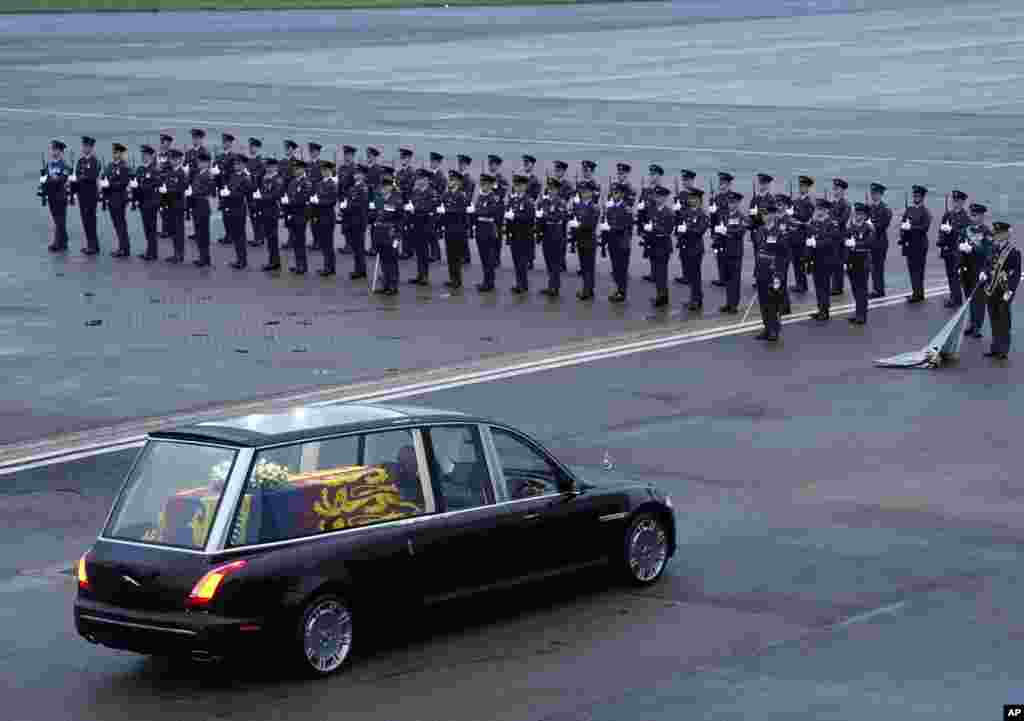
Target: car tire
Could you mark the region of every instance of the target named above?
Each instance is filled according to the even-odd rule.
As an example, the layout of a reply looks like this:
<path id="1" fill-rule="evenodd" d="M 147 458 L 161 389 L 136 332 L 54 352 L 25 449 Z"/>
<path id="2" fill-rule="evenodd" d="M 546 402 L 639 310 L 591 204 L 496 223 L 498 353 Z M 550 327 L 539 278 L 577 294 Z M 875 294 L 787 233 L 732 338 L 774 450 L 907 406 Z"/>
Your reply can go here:
<path id="1" fill-rule="evenodd" d="M 621 575 L 633 586 L 649 586 L 657 582 L 663 574 L 669 558 L 669 534 L 667 525 L 661 517 L 652 513 L 642 513 L 635 516 L 628 525 L 623 538 L 620 563 Z"/>
<path id="2" fill-rule="evenodd" d="M 346 666 L 352 654 L 353 629 L 351 604 L 342 596 L 332 593 L 317 595 L 308 602 L 299 616 L 295 644 L 295 661 L 303 675 L 315 677 L 325 677 L 337 672 Z"/>

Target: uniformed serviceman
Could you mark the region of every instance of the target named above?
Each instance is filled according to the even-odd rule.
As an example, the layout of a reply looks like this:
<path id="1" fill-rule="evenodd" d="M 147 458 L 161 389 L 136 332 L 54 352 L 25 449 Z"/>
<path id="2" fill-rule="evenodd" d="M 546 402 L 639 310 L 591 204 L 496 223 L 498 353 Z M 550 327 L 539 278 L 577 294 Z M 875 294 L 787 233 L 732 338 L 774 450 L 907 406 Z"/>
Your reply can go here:
<path id="1" fill-rule="evenodd" d="M 555 160 L 553 164 L 553 169 L 554 177 L 559 181 L 558 192 L 565 206 L 565 218 L 567 225 L 572 200 L 576 192 L 573 182 L 567 178 L 568 163 L 561 160 Z M 560 268 L 560 272 L 567 272 L 567 266 L 568 240 L 567 226 L 563 226 L 563 236 L 564 242 L 560 257 L 561 261 Z"/>
<path id="2" fill-rule="evenodd" d="M 712 227 L 723 225 L 725 217 L 729 214 L 730 199 L 734 177 L 730 172 L 718 172 L 718 189 L 711 201 L 709 208 L 709 221 Z M 718 287 L 725 287 L 727 278 L 726 265 L 726 257 L 716 250 L 715 254 L 718 278 L 711 284 Z M 713 249 L 717 247 L 713 244 Z"/>
<path id="3" fill-rule="evenodd" d="M 86 242 L 84 247 L 98 249 L 97 220 L 98 192 L 98 180 L 101 169 L 100 164 L 94 153 L 96 140 L 89 136 L 82 136 L 81 154 L 71 177 L 71 189 L 78 201 L 83 230 Z"/>
<path id="4" fill-rule="evenodd" d="M 250 193 L 253 193 L 260 188 L 266 170 L 264 161 L 261 154 L 263 142 L 259 139 L 252 136 L 249 140 L 249 156 L 246 166 L 248 173 Z M 261 204 L 254 201 L 251 194 L 246 199 L 248 214 L 253 230 L 253 237 L 249 245 L 255 247 L 263 245 L 264 241 L 263 225 L 260 221 L 259 216 Z"/>
<path id="5" fill-rule="evenodd" d="M 355 158 L 358 149 L 353 146 L 347 144 L 342 146 L 342 159 L 338 165 L 337 174 L 340 193 L 347 194 L 354 183 L 354 178 L 357 164 Z"/>
<path id="6" fill-rule="evenodd" d="M 216 182 L 210 171 L 212 156 L 206 148 L 201 148 L 192 158 L 197 167 L 196 171 L 187 190 L 192 206 L 192 213 L 198 258 L 192 262 L 197 267 L 208 267 L 212 264 L 211 253 L 210 218 L 212 210 L 211 201 L 216 192 Z M 276 253 L 276 227 L 274 249 Z"/>
<path id="7" fill-rule="evenodd" d="M 852 323 L 863 325 L 867 322 L 868 304 L 868 274 L 871 264 L 871 254 L 875 239 L 875 230 L 869 216 L 871 211 L 866 203 L 856 202 L 854 206 L 854 217 L 845 233 L 844 246 L 846 250 L 846 271 L 849 276 L 851 289 L 855 303 L 855 314 L 848 320 Z"/>
<path id="8" fill-rule="evenodd" d="M 309 182 L 311 195 L 322 179 L 322 171 L 320 163 L 320 158 L 322 150 L 322 145 L 315 142 L 308 142 L 307 148 L 309 155 L 306 172 Z M 314 234 L 311 227 L 307 245 L 307 250 L 318 250 L 319 248 Z M 311 205 L 307 207 L 307 218 L 311 222 L 313 217 L 314 209 Z"/>
<path id="9" fill-rule="evenodd" d="M 650 191 L 654 208 L 648 209 L 646 222 L 642 228 L 647 239 L 657 296 L 651 300 L 652 306 L 659 308 L 669 305 L 668 280 L 668 265 L 672 252 L 672 234 L 675 229 L 675 214 L 671 204 L 672 190 L 661 185 L 654 185 Z"/>
<path id="10" fill-rule="evenodd" d="M 162 174 L 162 184 L 159 189 L 162 201 L 161 207 L 165 212 L 165 226 L 171 234 L 173 249 L 173 254 L 165 259 L 168 263 L 179 264 L 184 261 L 185 237 L 185 206 L 186 198 L 185 194 L 188 187 L 188 179 L 183 167 L 183 159 L 184 153 L 180 149 L 172 148 L 167 151 L 171 167 Z"/>
<path id="11" fill-rule="evenodd" d="M 233 163 L 235 137 L 232 133 L 226 132 L 221 135 L 221 149 L 216 155 L 210 172 L 214 177 L 217 184 L 218 192 L 226 184 L 230 171 L 230 167 Z M 225 223 L 223 236 L 217 240 L 220 245 L 230 245 L 231 241 L 227 225 L 228 221 L 222 216 L 222 222 Z"/>
<path id="12" fill-rule="evenodd" d="M 601 189 L 599 181 L 595 177 L 594 173 L 597 167 L 597 162 L 590 160 L 583 160 L 581 163 L 581 177 L 578 182 L 576 192 L 572 199 L 572 209 L 574 209 L 576 204 L 581 203 L 581 193 L 579 187 L 582 184 L 588 184 L 592 185 L 597 189 L 593 191 L 598 203 L 600 202 Z M 580 265 L 577 271 L 577 276 L 582 276 L 584 272 L 582 265 L 582 258 L 579 257 L 577 247 L 577 255 Z M 572 243 L 576 236 L 572 233 L 570 242 Z"/>
<path id="13" fill-rule="evenodd" d="M 756 180 L 756 189 L 748 204 L 748 225 L 752 230 L 760 227 L 764 222 L 764 213 L 763 208 L 768 205 L 775 205 L 775 198 L 771 187 L 775 177 L 765 173 L 758 173 Z M 756 289 L 759 285 L 756 274 L 757 268 L 755 263 L 752 287 Z M 753 247 L 755 241 L 755 235 L 751 233 L 750 240 Z"/>
<path id="14" fill-rule="evenodd" d="M 537 161 L 536 157 L 529 154 L 522 155 L 523 168 L 521 174 L 528 178 L 526 194 L 536 206 L 539 202 L 543 188 L 537 176 L 534 171 Z M 537 244 L 531 242 L 528 269 L 533 270 L 535 265 Z"/>
<path id="15" fill-rule="evenodd" d="M 709 226 L 709 219 L 703 208 L 703 190 L 693 187 L 687 192 L 686 205 L 678 214 L 676 231 L 680 246 L 680 253 L 684 263 L 684 273 L 690 285 L 690 296 L 688 310 L 693 311 L 699 310 L 703 307 L 702 264 L 705 251 L 704 238 Z"/>
<path id="16" fill-rule="evenodd" d="M 490 174 L 482 174 L 479 179 L 480 191 L 476 202 L 466 210 L 475 218 L 477 247 L 483 271 L 483 281 L 476 286 L 479 292 L 492 292 L 495 288 L 495 270 L 497 266 L 498 246 L 498 225 L 504 215 L 504 202 L 495 190 L 497 178 Z"/>
<path id="17" fill-rule="evenodd" d="M 420 168 L 415 174 L 414 185 L 404 205 L 405 216 L 403 224 L 406 230 L 409 247 L 415 255 L 417 263 L 417 276 L 409 280 L 409 284 L 425 286 L 429 284 L 429 269 L 431 253 L 434 243 L 436 211 L 441 201 L 431 184 L 436 174 L 432 169 Z"/>
<path id="18" fill-rule="evenodd" d="M 675 198 L 674 210 L 677 214 L 677 224 L 682 222 L 681 217 L 689 211 L 689 197 L 692 192 L 699 189 L 694 184 L 696 173 L 688 169 L 682 169 L 680 174 L 682 182 L 682 186 Z M 677 284 L 685 285 L 689 283 L 687 258 L 684 249 L 684 238 L 677 232 L 677 248 L 679 252 L 681 274 L 674 279 Z"/>
<path id="19" fill-rule="evenodd" d="M 334 244 L 336 213 L 336 205 L 338 201 L 338 185 L 334 175 L 335 165 L 333 161 L 319 160 L 320 179 L 313 187 L 310 199 L 312 233 L 323 258 L 323 266 L 318 272 L 321 277 L 328 277 L 336 274 L 336 258 Z"/>
<path id="20" fill-rule="evenodd" d="M 626 301 L 628 293 L 629 269 L 633 223 L 632 207 L 626 200 L 627 185 L 617 181 L 610 186 L 610 196 L 606 202 L 604 228 L 604 241 L 611 259 L 612 277 L 617 289 L 607 298 L 611 303 L 621 303 Z"/>
<path id="21" fill-rule="evenodd" d="M 398 229 L 401 224 L 403 211 L 401 198 L 396 190 L 394 178 L 386 173 L 382 175 L 379 193 L 375 193 L 372 201 L 374 217 L 372 235 L 373 244 L 379 259 L 381 278 L 381 284 L 374 290 L 376 294 L 391 296 L 398 294 L 399 272 L 398 250 L 400 245 Z"/>
<path id="22" fill-rule="evenodd" d="M 430 152 L 430 169 L 432 174 L 429 180 L 429 185 L 436 203 L 440 203 L 440 198 L 446 190 L 447 184 L 447 175 L 443 165 L 444 156 L 436 152 Z M 442 225 L 440 217 L 435 214 L 432 222 L 433 226 L 428 236 L 428 261 L 436 262 L 441 260 L 440 238 L 442 231 Z"/>
<path id="23" fill-rule="evenodd" d="M 277 159 L 270 157 L 264 161 L 265 172 L 260 185 L 253 193 L 253 198 L 258 207 L 258 215 L 262 228 L 262 234 L 267 244 L 268 252 L 268 261 L 261 269 L 266 272 L 281 270 L 281 266 L 279 242 L 280 200 L 286 189 L 287 181 L 280 172 L 280 165 Z"/>
<path id="24" fill-rule="evenodd" d="M 815 212 L 808 230 L 808 236 L 805 242 L 808 251 L 805 262 L 810 265 L 815 287 L 815 292 L 819 310 L 811 318 L 824 322 L 830 320 L 831 292 L 831 282 L 834 275 L 834 265 L 838 263 L 839 228 L 831 215 L 832 204 L 828 199 L 818 198 L 815 204 Z"/>
<path id="25" fill-rule="evenodd" d="M 870 219 L 874 228 L 875 236 L 871 254 L 871 274 L 873 291 L 870 298 L 880 298 L 885 296 L 885 265 L 889 244 L 889 230 L 892 220 L 892 209 L 883 201 L 883 196 L 887 189 L 883 184 L 875 182 L 870 185 Z"/>
<path id="26" fill-rule="evenodd" d="M 912 286 L 912 294 L 906 300 L 910 303 L 924 302 L 925 298 L 924 291 L 924 281 L 928 244 L 928 234 L 932 221 L 931 213 L 923 203 L 928 190 L 923 186 L 914 185 L 912 189 L 912 205 L 905 210 L 901 222 L 901 238 L 899 242 L 903 249 L 903 254 L 906 258 Z"/>
<path id="27" fill-rule="evenodd" d="M 189 184 L 193 183 L 199 171 L 198 154 L 206 149 L 205 144 L 206 131 L 200 128 L 193 128 L 190 132 L 192 146 L 185 152 L 185 170 L 188 176 Z M 189 210 L 193 212 L 195 203 L 193 195 L 187 203 Z M 192 240 L 198 239 L 193 217 L 193 233 L 188 236 Z"/>
<path id="28" fill-rule="evenodd" d="M 777 207 L 773 200 L 762 199 L 756 207 L 761 224 L 751 230 L 755 255 L 755 275 L 757 282 L 758 301 L 765 330 L 756 338 L 773 342 L 778 340 L 781 332 L 781 322 L 780 318 L 784 302 L 785 279 L 784 268 L 789 263 L 790 248 L 783 238 L 777 217 Z"/>
<path id="29" fill-rule="evenodd" d="M 515 284 L 510 291 L 515 294 L 527 293 L 529 289 L 528 272 L 532 249 L 535 244 L 535 233 L 534 228 L 536 207 L 527 192 L 530 177 L 517 173 L 513 178 L 512 192 L 507 197 L 504 218 L 509 235 L 509 241 L 515 274 Z"/>
<path id="30" fill-rule="evenodd" d="M 162 175 L 166 174 L 171 168 L 171 164 L 169 152 L 173 145 L 174 138 L 170 134 L 162 133 L 159 137 L 159 144 L 156 162 L 158 172 Z M 160 211 L 160 237 L 170 239 L 173 235 L 172 221 L 168 218 L 168 209 L 162 205 Z"/>
<path id="31" fill-rule="evenodd" d="M 954 189 L 951 194 L 952 200 L 952 208 L 947 209 L 941 220 L 937 244 L 945 267 L 950 292 L 950 296 L 944 304 L 946 308 L 957 308 L 962 305 L 963 299 L 960 275 L 960 268 L 961 264 L 959 246 L 964 230 L 970 223 L 970 219 L 964 206 L 968 196 L 958 189 Z"/>
<path id="32" fill-rule="evenodd" d="M 991 348 L 984 356 L 1003 360 L 1007 359 L 1011 341 L 1011 305 L 1020 281 L 1022 265 L 1020 251 L 1010 242 L 1011 225 L 1004 222 L 995 222 L 992 227 L 993 235 L 993 246 L 985 270 L 979 277 L 980 282 L 985 284 L 981 290 L 986 297 L 993 337 Z"/>
<path id="33" fill-rule="evenodd" d="M 396 170 L 395 180 L 396 184 L 396 191 L 401 197 L 403 207 L 410 202 L 414 188 L 417 183 L 417 172 L 413 165 L 414 151 L 407 147 L 399 147 L 399 166 Z M 399 232 L 401 237 L 400 259 L 407 259 L 414 256 L 414 243 L 409 225 L 411 218 L 408 214 L 404 214 Z"/>
<path id="34" fill-rule="evenodd" d="M 306 162 L 300 159 L 293 159 L 290 164 L 292 177 L 281 199 L 281 207 L 286 216 L 286 224 L 289 229 L 294 255 L 294 265 L 289 268 L 292 273 L 302 275 L 308 271 L 308 265 L 306 247 L 306 229 L 307 221 L 306 212 L 309 199 L 312 193 L 312 186 L 306 174 Z"/>
<path id="35" fill-rule="evenodd" d="M 364 164 L 356 164 L 352 184 L 346 196 L 340 203 L 342 214 L 342 224 L 347 243 L 353 254 L 354 265 L 350 280 L 366 279 L 366 232 L 370 222 L 370 204 L 373 196 L 366 180 L 368 167 Z"/>
<path id="36" fill-rule="evenodd" d="M 577 298 L 582 301 L 593 299 L 595 294 L 597 242 L 596 235 L 600 221 L 601 212 L 596 199 L 601 190 L 598 184 L 591 179 L 581 180 L 577 187 L 580 199 L 574 208 L 572 217 L 568 223 L 569 231 L 574 233 L 582 276 L 582 288 L 577 294 Z"/>
<path id="37" fill-rule="evenodd" d="M 794 284 L 791 288 L 792 292 L 803 294 L 808 291 L 805 257 L 807 253 L 806 241 L 809 227 L 815 209 L 811 191 L 814 185 L 814 178 L 802 174 L 798 179 L 798 195 L 793 201 L 793 212 L 792 219 L 798 230 L 790 236 L 793 262 L 794 278 Z"/>
<path id="38" fill-rule="evenodd" d="M 642 189 L 637 208 L 636 218 L 638 234 L 641 239 L 641 245 L 644 249 L 642 256 L 650 261 L 650 273 L 641 277 L 649 282 L 655 282 L 655 261 L 650 252 L 650 240 L 647 236 L 647 232 L 643 230 L 649 222 L 653 208 L 657 205 L 655 199 L 663 186 L 664 169 L 658 164 L 649 164 L 648 186 Z M 671 255 L 671 244 L 669 249 Z"/>
<path id="39" fill-rule="evenodd" d="M 548 286 L 539 292 L 552 298 L 559 297 L 562 267 L 566 243 L 566 231 L 569 214 L 566 201 L 561 192 L 561 181 L 555 176 L 547 178 L 545 192 L 537 206 L 535 216 L 548 278 Z"/>
<path id="40" fill-rule="evenodd" d="M 284 157 L 279 164 L 279 172 L 286 177 L 286 192 L 288 187 L 293 179 L 293 174 L 294 162 L 302 160 L 299 144 L 291 139 L 286 139 L 283 143 L 284 153 Z M 285 226 L 287 233 L 283 249 L 292 249 L 294 246 L 293 227 L 289 223 L 289 219 L 291 215 L 287 208 L 282 207 L 282 215 L 284 216 Z"/>
<path id="41" fill-rule="evenodd" d="M 444 223 L 445 250 L 448 263 L 449 280 L 444 285 L 453 290 L 460 290 L 463 284 L 462 275 L 465 254 L 468 249 L 468 218 L 466 210 L 472 199 L 463 188 L 464 180 L 460 171 L 451 170 L 449 174 L 449 183 L 447 191 L 442 197 L 438 211 Z"/>
<path id="42" fill-rule="evenodd" d="M 144 143 L 140 148 L 142 164 L 135 172 L 129 183 L 132 199 L 132 207 L 139 210 L 146 243 L 146 251 L 138 256 L 145 261 L 150 262 L 158 260 L 159 247 L 157 226 L 158 213 L 162 203 L 162 196 L 159 189 L 163 184 L 162 176 L 156 164 L 155 148 Z"/>
<path id="43" fill-rule="evenodd" d="M 979 276 L 984 270 L 991 255 L 993 242 L 992 231 L 985 223 L 985 216 L 989 209 L 984 204 L 972 203 L 970 207 L 970 223 L 963 231 L 959 246 L 961 265 L 960 275 L 964 294 L 971 299 L 970 316 L 970 323 L 964 334 L 973 338 L 981 338 L 987 306 L 987 299 L 982 291 L 976 291 Z"/>
<path id="44" fill-rule="evenodd" d="M 720 308 L 720 312 L 728 314 L 737 314 L 740 301 L 741 274 L 744 250 L 743 240 L 748 228 L 748 215 L 740 210 L 740 205 L 744 195 L 732 190 L 727 197 L 728 207 L 725 211 L 719 210 L 719 223 L 715 226 L 713 235 L 721 262 L 726 284 L 726 304 Z"/>
<path id="45" fill-rule="evenodd" d="M 831 214 L 839 232 L 843 238 L 850 221 L 852 210 L 849 202 L 846 198 L 846 193 L 848 189 L 848 181 L 842 178 L 833 178 L 833 193 Z M 839 249 L 838 265 L 834 268 L 832 281 L 831 296 L 837 296 L 842 295 L 844 291 L 844 269 L 846 257 L 846 250 L 845 245 L 840 244 Z"/>
<path id="46" fill-rule="evenodd" d="M 132 175 L 124 156 L 127 149 L 122 143 L 112 143 L 112 159 L 101 176 L 100 185 L 103 200 L 109 212 L 119 247 L 110 253 L 115 258 L 126 258 L 130 256 L 130 240 L 127 229 L 126 216 L 128 201 L 128 188 Z M 87 249 L 86 254 L 92 254 Z"/>
<path id="47" fill-rule="evenodd" d="M 245 201 L 251 192 L 249 178 L 245 173 L 246 165 L 246 157 L 240 154 L 235 154 L 224 160 L 227 165 L 225 182 L 219 192 L 220 204 L 229 239 L 235 248 L 236 258 L 229 266 L 240 271 L 247 267 L 247 245 L 245 235 L 246 212 Z"/>
<path id="48" fill-rule="evenodd" d="M 476 198 L 476 183 L 473 178 L 471 170 L 473 161 L 471 156 L 460 154 L 457 159 L 458 163 L 458 171 L 462 178 L 462 190 L 471 204 Z M 474 237 L 475 229 L 475 224 L 471 222 L 467 222 L 467 230 L 468 234 L 466 248 L 464 258 L 464 265 L 471 265 L 471 249 L 468 241 Z"/>
<path id="49" fill-rule="evenodd" d="M 501 171 L 503 160 L 500 156 L 492 154 L 488 156 L 488 171 L 495 179 L 493 192 L 503 204 L 510 189 L 510 184 Z M 504 209 L 496 220 L 496 227 L 498 242 L 494 258 L 495 268 L 501 267 L 502 245 L 505 240 Z"/>
<path id="50" fill-rule="evenodd" d="M 65 252 L 68 247 L 68 237 L 66 221 L 69 192 L 69 179 L 72 174 L 64 159 L 66 144 L 59 140 L 52 140 L 50 146 L 50 158 L 47 163 L 44 176 L 40 178 L 40 196 L 48 207 L 54 223 L 54 239 L 47 249 L 51 252 Z"/>
<path id="51" fill-rule="evenodd" d="M 782 266 L 781 271 L 783 282 L 782 294 L 783 300 L 780 314 L 784 316 L 791 313 L 791 302 L 790 289 L 788 285 L 788 276 L 790 268 L 794 266 L 794 249 L 797 237 L 802 237 L 803 226 L 795 220 L 795 212 L 792 198 L 786 194 L 780 193 L 775 196 L 777 210 L 776 223 L 781 241 L 785 243 L 789 249 Z"/>
<path id="52" fill-rule="evenodd" d="M 637 194 L 630 181 L 629 176 L 631 172 L 631 164 L 624 162 L 618 162 L 616 168 L 616 181 L 623 189 L 623 203 L 632 211 L 636 203 Z M 629 234 L 632 235 L 632 228 Z"/>

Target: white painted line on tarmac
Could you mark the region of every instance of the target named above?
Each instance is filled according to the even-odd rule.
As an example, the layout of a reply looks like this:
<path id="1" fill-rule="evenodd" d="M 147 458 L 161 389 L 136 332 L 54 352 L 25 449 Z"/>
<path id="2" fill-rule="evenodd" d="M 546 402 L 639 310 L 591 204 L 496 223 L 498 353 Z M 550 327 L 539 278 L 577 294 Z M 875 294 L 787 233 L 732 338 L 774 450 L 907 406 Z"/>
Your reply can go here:
<path id="1" fill-rule="evenodd" d="M 879 616 L 892 614 L 900 610 L 908 603 L 904 600 L 852 616 L 830 627 L 832 629 L 839 629 L 868 621 Z"/>
<path id="2" fill-rule="evenodd" d="M 234 128 L 249 128 L 286 131 L 290 133 L 310 133 L 460 141 L 592 148 L 626 151 L 645 151 L 675 153 L 708 153 L 740 156 L 808 159 L 813 160 L 911 164 L 992 169 L 1014 167 L 1024 162 L 1009 162 L 906 158 L 890 156 L 868 156 L 703 147 L 590 142 L 570 139 L 532 138 L 442 133 L 429 131 L 364 129 L 340 127 L 325 127 L 243 122 L 236 119 L 231 120 L 184 117 L 158 117 L 88 112 L 75 112 L 30 108 L 0 107 L 0 113 L 34 115 L 78 119 L 123 120 L 150 123 L 165 129 L 170 125 Z"/>
<path id="3" fill-rule="evenodd" d="M 544 359 L 523 362 L 503 367 L 457 374 L 446 379 L 409 384 L 390 389 L 350 395 L 337 399 L 307 403 L 308 408 L 358 402 L 381 402 L 402 399 L 450 389 L 511 378 L 519 376 L 659 350 L 746 333 L 761 328 L 761 320 L 755 320 L 707 329 L 690 331 L 652 339 L 614 344 L 600 349 L 561 354 Z M 106 443 L 76 446 L 54 453 L 47 453 L 25 456 L 0 464 L 0 476 L 27 470 L 59 464 L 140 446 L 146 436 L 135 435 L 114 439 Z M 910 295 L 910 291 L 869 302 L 869 307 L 878 308 L 898 304 Z M 816 311 L 808 309 L 781 321 L 785 325 L 806 321 Z M 940 297 L 948 294 L 948 286 L 925 288 L 928 297 Z M 837 316 L 854 311 L 853 303 L 832 307 L 831 314 Z M 303 395 L 280 399 L 278 401 L 293 401 L 300 406 Z"/>

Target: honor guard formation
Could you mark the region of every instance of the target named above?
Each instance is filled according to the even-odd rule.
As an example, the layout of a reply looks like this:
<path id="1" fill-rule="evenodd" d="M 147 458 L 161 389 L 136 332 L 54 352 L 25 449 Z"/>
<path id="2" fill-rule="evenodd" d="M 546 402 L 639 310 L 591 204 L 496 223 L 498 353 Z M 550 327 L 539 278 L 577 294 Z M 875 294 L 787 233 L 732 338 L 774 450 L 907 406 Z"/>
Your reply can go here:
<path id="1" fill-rule="evenodd" d="M 651 271 L 643 279 L 655 285 L 654 308 L 669 305 L 669 263 L 676 250 L 682 271 L 674 282 L 689 286 L 688 311 L 700 311 L 704 302 L 702 263 L 709 234 L 719 276 L 710 284 L 726 290 L 721 313 L 738 314 L 746 237 L 755 255 L 754 281 L 764 324 L 761 340 L 778 341 L 782 316 L 791 312 L 790 294 L 806 294 L 812 277 L 818 309 L 814 319 L 828 322 L 832 297 L 843 294 L 846 277 L 855 300 L 854 324 L 866 324 L 869 298 L 885 297 L 885 268 L 893 212 L 883 199 L 887 187 L 872 182 L 863 202 L 848 202 L 848 181 L 836 177 L 825 197 L 813 197 L 814 178 L 800 175 L 795 194 L 773 193 L 774 177 L 759 173 L 745 208 L 731 173 L 719 172 L 717 189 L 707 193 L 695 185 L 697 173 L 683 169 L 671 190 L 665 183 L 663 166 L 651 164 L 638 192 L 630 181 L 631 165 L 621 162 L 603 187 L 596 175 L 597 163 L 585 159 L 573 181 L 566 176 L 570 165 L 557 159 L 542 184 L 535 171 L 537 159 L 526 153 L 510 182 L 502 172 L 503 158 L 491 154 L 475 180 L 471 156 L 458 155 L 456 168 L 445 172 L 443 155 L 431 152 L 428 163 L 415 168 L 413 149 L 400 147 L 398 168 L 384 164 L 380 148 L 366 147 L 364 162 L 357 162 L 357 148 L 344 144 L 333 161 L 321 159 L 322 145 L 284 140 L 284 158 L 263 157 L 261 139 L 248 138 L 248 153 L 238 152 L 234 135 L 224 132 L 216 155 L 205 146 L 205 130 L 191 130 L 192 147 L 182 152 L 169 134 L 161 134 L 158 147 L 141 145 L 138 166 L 122 143 L 113 143 L 110 163 L 97 159 L 94 138 L 83 136 L 79 158 L 65 161 L 66 144 L 55 139 L 40 174 L 38 194 L 54 220 L 53 253 L 68 251 L 67 207 L 78 202 L 87 256 L 100 253 L 96 206 L 109 215 L 116 243 L 113 258 L 131 258 L 128 209 L 139 211 L 145 243 L 143 261 L 158 261 L 158 239 L 171 238 L 174 253 L 165 262 L 183 264 L 189 223 L 198 267 L 211 265 L 211 217 L 215 202 L 224 222 L 219 244 L 234 246 L 233 269 L 246 269 L 250 248 L 266 246 L 265 272 L 281 271 L 283 249 L 292 254 L 291 274 L 308 273 L 308 249 L 322 256 L 321 276 L 336 275 L 336 253 L 353 256 L 352 280 L 367 279 L 366 257 L 376 257 L 379 270 L 371 280 L 374 293 L 391 296 L 399 293 L 399 260 L 416 258 L 414 285 L 429 285 L 430 266 L 446 257 L 449 289 L 459 291 L 474 240 L 481 269 L 478 292 L 493 292 L 503 246 L 509 246 L 515 271 L 514 294 L 526 294 L 540 245 L 548 282 L 539 293 L 557 299 L 570 252 L 578 257 L 579 301 L 594 299 L 596 255 L 610 256 L 615 290 L 607 299 L 614 304 L 626 302 L 634 232 Z M 958 307 L 971 298 L 969 337 L 980 338 L 987 309 L 994 338 L 988 356 L 1006 358 L 1010 343 L 1010 305 L 1020 280 L 1021 254 L 1010 242 L 1011 226 L 1001 222 L 986 224 L 987 207 L 953 189 L 940 224 L 937 243 L 951 289 L 947 307 Z M 899 242 L 911 280 L 910 304 L 924 301 L 924 279 L 932 215 L 925 205 L 926 187 L 914 185 L 898 224 Z M 336 249 L 336 226 L 344 242 Z"/>

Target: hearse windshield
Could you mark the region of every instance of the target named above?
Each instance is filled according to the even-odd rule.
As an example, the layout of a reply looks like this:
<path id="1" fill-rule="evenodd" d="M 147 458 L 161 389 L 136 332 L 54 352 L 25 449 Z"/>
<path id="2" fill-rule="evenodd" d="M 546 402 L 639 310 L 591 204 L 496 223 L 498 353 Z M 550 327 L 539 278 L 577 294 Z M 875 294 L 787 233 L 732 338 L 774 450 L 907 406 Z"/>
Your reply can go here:
<path id="1" fill-rule="evenodd" d="M 204 549 L 227 479 L 231 472 L 237 454 L 235 450 L 198 444 L 163 441 L 149 441 L 142 451 L 129 479 L 118 498 L 103 535 L 109 538 L 195 549 Z"/>

